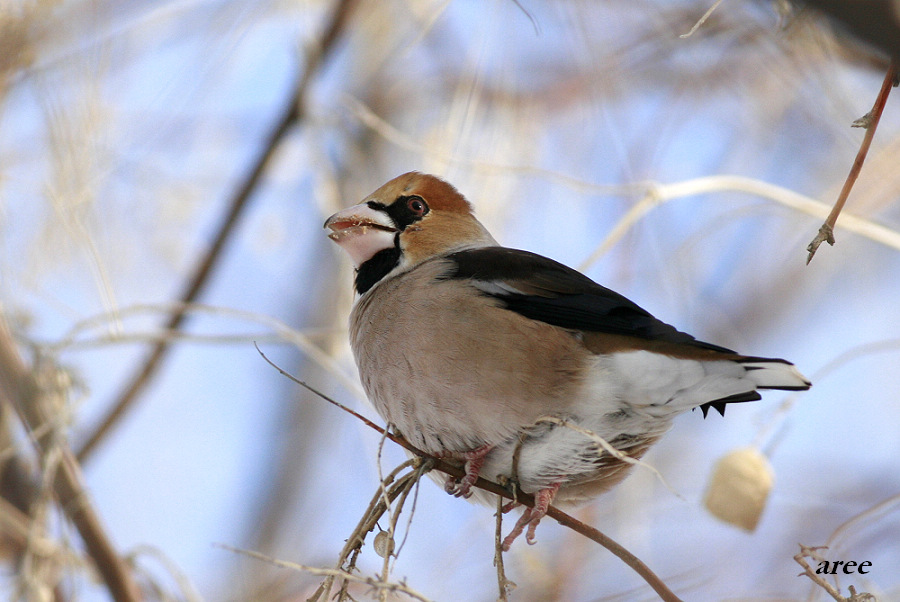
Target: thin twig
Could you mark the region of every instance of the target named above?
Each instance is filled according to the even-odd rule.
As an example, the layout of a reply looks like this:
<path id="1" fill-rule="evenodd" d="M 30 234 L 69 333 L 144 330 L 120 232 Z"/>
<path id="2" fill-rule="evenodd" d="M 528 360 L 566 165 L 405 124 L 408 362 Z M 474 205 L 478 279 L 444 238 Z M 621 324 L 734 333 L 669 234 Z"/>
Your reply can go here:
<path id="1" fill-rule="evenodd" d="M 680 499 L 684 500 L 684 497 L 667 482 L 662 474 L 656 468 L 636 457 L 631 456 L 615 448 L 605 439 L 593 431 L 575 424 L 568 420 L 554 416 L 541 416 L 533 424 L 546 423 L 552 424 L 566 428 L 583 435 L 601 446 L 605 452 L 619 460 L 634 466 L 639 466 L 650 471 L 658 478 L 660 482 L 667 490 Z"/>
<path id="2" fill-rule="evenodd" d="M 642 577 L 654 590 L 664 602 L 682 602 L 649 567 L 625 548 L 595 528 L 582 522 L 550 505 L 546 515 L 554 519 L 559 523 L 598 543 L 620 559 Z"/>
<path id="3" fill-rule="evenodd" d="M 263 342 L 288 343 L 295 346 L 311 360 L 325 370 L 351 392 L 361 397 L 365 396 L 357 379 L 351 377 L 334 358 L 314 342 L 306 329 L 302 331 L 291 327 L 282 321 L 265 314 L 206 304 L 173 302 L 169 303 L 131 305 L 120 308 L 115 312 L 104 312 L 79 321 L 69 328 L 68 332 L 53 343 L 42 344 L 41 348 L 50 354 L 112 345 L 157 342 L 168 339 L 172 342 L 183 342 L 217 344 L 245 344 L 252 341 Z M 122 321 L 129 317 L 150 314 L 170 313 L 176 311 L 182 311 L 190 315 L 201 314 L 257 323 L 269 328 L 272 333 L 214 334 L 186 333 L 182 331 L 155 330 L 135 332 L 118 332 L 91 337 L 85 334 L 93 330 L 101 330 L 104 325 L 114 320 Z"/>
<path id="4" fill-rule="evenodd" d="M 576 519 L 551 505 L 546 514 L 563 525 L 600 544 L 624 562 L 642 577 L 657 593 L 664 602 L 680 602 L 680 600 L 648 566 L 622 546 L 598 530 Z M 264 360 L 285 376 L 322 399 L 336 406 L 363 421 L 366 425 L 415 454 L 433 463 L 433 468 L 456 478 L 465 477 L 465 470 L 434 457 L 420 450 L 401 437 L 392 434 L 368 419 L 286 372 L 269 359 L 258 349 Z M 517 490 L 514 494 L 496 483 L 479 477 L 473 485 L 478 488 L 514 501 L 528 507 L 534 507 L 534 496 Z M 321 599 L 315 596 L 310 599 Z"/>
<path id="5" fill-rule="evenodd" d="M 693 35 L 709 18 L 712 14 L 719 6 L 723 0 L 717 0 L 700 18 L 687 33 L 679 35 L 679 38 L 685 39 Z"/>
<path id="6" fill-rule="evenodd" d="M 362 517 L 346 542 L 339 556 L 335 569 L 349 573 L 355 569 L 355 560 L 365 540 L 367 534 L 373 530 L 382 516 L 386 513 L 397 496 L 411 488 L 431 466 L 429 461 L 424 462 L 418 457 L 400 465 L 379 483 L 379 487 Z M 329 575 L 309 599 L 310 602 L 330 599 L 329 598 L 335 575 Z M 348 582 L 344 581 L 336 599 L 342 601 L 346 599 Z M 399 473 L 413 465 L 415 469 L 403 475 L 393 483 Z"/>
<path id="7" fill-rule="evenodd" d="M 388 529 L 383 533 L 386 533 L 386 545 L 384 550 L 382 550 L 384 558 L 381 577 L 383 581 L 387 582 L 390 575 L 392 565 L 391 558 L 397 557 L 395 538 L 397 527 L 397 523 L 403 507 L 410 493 L 417 485 L 425 472 L 420 465 L 411 473 L 411 477 L 400 491 L 391 513 L 389 507 L 390 517 Z M 380 600 L 386 600 L 386 591 L 382 589 L 379 593 Z"/>
<path id="8" fill-rule="evenodd" d="M 840 193 L 830 213 L 814 238 L 807 247 L 808 255 L 806 264 L 809 264 L 822 242 L 826 242 L 830 245 L 835 245 L 834 228 L 839 215 L 843 209 L 850 192 L 858 177 L 870 147 L 892 86 L 896 77 L 897 71 L 896 63 L 892 62 L 886 74 L 881 88 L 871 111 L 853 125 L 865 127 L 866 131 L 858 152 Z"/>
<path id="9" fill-rule="evenodd" d="M 357 0 L 337 0 L 328 25 L 319 44 L 308 53 L 306 67 L 293 88 L 274 127 L 267 137 L 261 151 L 233 193 L 212 243 L 195 266 L 179 298 L 183 305 L 170 315 L 163 329 L 169 331 L 175 331 L 181 329 L 186 317 L 184 306 L 197 299 L 204 288 L 221 257 L 223 248 L 233 233 L 279 146 L 296 124 L 302 121 L 305 116 L 305 96 L 313 76 L 332 52 L 336 41 L 344 30 L 347 19 Z M 80 461 L 84 462 L 140 395 L 156 373 L 170 350 L 170 340 L 161 340 L 155 344 L 138 369 L 129 380 L 115 401 L 78 451 L 77 456 Z"/>
<path id="10" fill-rule="evenodd" d="M 818 553 L 819 550 L 829 549 L 827 546 L 819 546 L 815 547 L 799 544 L 801 551 L 792 558 L 805 569 L 798 576 L 806 576 L 823 589 L 837 602 L 876 602 L 875 597 L 871 594 L 864 592 L 857 593 L 853 585 L 849 587 L 850 593 L 850 597 L 844 597 L 836 588 L 814 571 L 806 561 L 807 557 L 821 562 L 825 560 Z"/>
<path id="11" fill-rule="evenodd" d="M 832 547 L 852 528 L 858 528 L 863 525 L 868 521 L 873 521 L 881 517 L 889 511 L 896 511 L 900 505 L 900 494 L 894 494 L 884 500 L 849 518 L 835 529 L 828 538 L 825 545 Z"/>
<path id="12" fill-rule="evenodd" d="M 497 507 L 495 517 L 495 545 L 494 564 L 496 568 L 499 593 L 498 601 L 503 602 L 508 602 L 509 596 L 509 592 L 517 585 L 508 579 L 505 573 L 503 557 L 503 548 L 502 521 L 504 501 L 503 497 L 497 496 Z"/>
<path id="13" fill-rule="evenodd" d="M 412 598 L 426 602 L 430 602 L 427 597 L 401 582 L 397 583 L 387 582 L 371 577 L 363 577 L 338 569 L 332 569 L 308 566 L 277 559 L 253 551 L 237 548 L 223 544 L 216 544 L 219 548 L 250 557 L 279 567 L 333 578 L 337 577 L 344 580 L 367 585 L 378 590 L 404 594 Z"/>

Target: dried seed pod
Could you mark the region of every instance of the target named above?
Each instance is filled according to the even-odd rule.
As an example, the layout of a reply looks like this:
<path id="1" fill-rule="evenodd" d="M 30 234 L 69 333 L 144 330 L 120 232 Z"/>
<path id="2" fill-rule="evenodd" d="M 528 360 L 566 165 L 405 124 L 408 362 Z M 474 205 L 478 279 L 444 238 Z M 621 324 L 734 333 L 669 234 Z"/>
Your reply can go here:
<path id="1" fill-rule="evenodd" d="M 388 531 L 381 531 L 374 536 L 373 546 L 375 551 L 378 556 L 385 558 L 393 552 L 394 548 L 394 541 Z"/>
<path id="2" fill-rule="evenodd" d="M 717 462 L 707 488 L 703 504 L 713 515 L 726 522 L 752 532 L 756 527 L 763 511 L 774 480 L 774 473 L 768 460 L 758 449 L 749 447 L 734 450 L 723 457 Z"/>

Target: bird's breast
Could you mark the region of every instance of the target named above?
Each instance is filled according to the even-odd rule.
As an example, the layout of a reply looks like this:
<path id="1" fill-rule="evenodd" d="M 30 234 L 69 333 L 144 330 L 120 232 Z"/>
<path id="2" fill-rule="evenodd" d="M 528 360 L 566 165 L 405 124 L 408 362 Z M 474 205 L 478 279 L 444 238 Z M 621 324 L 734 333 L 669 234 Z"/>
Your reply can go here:
<path id="1" fill-rule="evenodd" d="M 428 452 L 467 451 L 485 444 L 497 444 L 512 437 L 543 415 L 568 413 L 583 386 L 591 356 L 570 332 L 524 317 L 500 307 L 497 301 L 484 295 L 464 281 L 437 278 L 447 271 L 447 261 L 429 260 L 410 271 L 380 282 L 358 300 L 351 314 L 351 344 L 365 390 L 381 416 L 415 444 Z"/>

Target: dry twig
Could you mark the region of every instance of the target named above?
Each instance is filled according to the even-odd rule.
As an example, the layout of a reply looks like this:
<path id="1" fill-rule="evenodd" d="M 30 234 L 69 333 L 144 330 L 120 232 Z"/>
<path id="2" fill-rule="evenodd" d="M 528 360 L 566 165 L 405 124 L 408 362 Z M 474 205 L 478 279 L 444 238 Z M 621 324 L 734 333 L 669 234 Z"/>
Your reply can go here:
<path id="1" fill-rule="evenodd" d="M 896 64 L 892 62 L 886 74 L 881 88 L 871 111 L 861 118 L 853 123 L 853 127 L 864 127 L 866 132 L 854 162 L 831 212 L 807 248 L 808 253 L 807 264 L 809 264 L 822 242 L 826 242 L 830 245 L 834 245 L 834 227 L 865 160 L 886 103 L 891 88 L 895 83 L 897 72 Z"/>
<path id="2" fill-rule="evenodd" d="M 865 592 L 857 593 L 854 586 L 849 586 L 850 597 L 843 597 L 840 592 L 812 569 L 805 558 L 811 558 L 820 562 L 824 560 L 818 553 L 819 550 L 828 549 L 827 546 L 810 547 L 799 543 L 801 551 L 794 556 L 794 560 L 803 567 L 804 571 L 798 574 L 798 576 L 807 576 L 815 583 L 821 587 L 837 602 L 876 602 L 876 598 L 871 594 Z"/>
<path id="3" fill-rule="evenodd" d="M 497 599 L 501 602 L 508 602 L 508 598 L 510 591 L 516 587 L 515 583 L 506 577 L 503 556 L 502 518 L 503 514 L 504 498 L 498 496 L 497 501 L 495 536 L 495 547 L 494 564 L 497 570 L 497 575 L 499 595 Z"/>
<path id="4" fill-rule="evenodd" d="M 340 569 L 330 569 L 303 565 L 273 558 L 257 552 L 237 548 L 221 544 L 216 545 L 221 548 L 235 553 L 244 555 L 276 566 L 293 570 L 306 572 L 316 575 L 325 576 L 330 579 L 340 578 L 346 581 L 367 585 L 381 592 L 402 593 L 414 599 L 424 602 L 430 602 L 427 597 L 411 588 L 404 583 L 386 582 L 374 577 L 362 577 Z"/>

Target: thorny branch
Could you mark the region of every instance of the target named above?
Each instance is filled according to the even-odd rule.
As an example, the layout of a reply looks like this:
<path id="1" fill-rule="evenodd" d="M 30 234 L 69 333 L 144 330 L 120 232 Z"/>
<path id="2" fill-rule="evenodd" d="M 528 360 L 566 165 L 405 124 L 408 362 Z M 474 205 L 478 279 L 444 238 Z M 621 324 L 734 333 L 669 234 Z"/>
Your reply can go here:
<path id="1" fill-rule="evenodd" d="M 871 111 L 860 119 L 853 123 L 853 127 L 864 127 L 866 132 L 854 162 L 831 212 L 807 248 L 808 253 L 807 264 L 809 264 L 822 242 L 826 242 L 830 245 L 834 245 L 834 227 L 855 182 L 858 177 L 866 157 L 885 106 L 891 87 L 896 85 L 898 73 L 896 63 L 892 62 L 886 74 L 881 88 Z"/>
<path id="2" fill-rule="evenodd" d="M 265 142 L 260 153 L 236 188 L 209 249 L 200 257 L 179 298 L 180 303 L 169 316 L 163 330 L 175 332 L 181 329 L 186 318 L 185 307 L 199 297 L 221 257 L 225 245 L 233 233 L 278 148 L 287 135 L 305 116 L 305 97 L 313 77 L 332 52 L 345 27 L 357 0 L 337 0 L 329 22 L 319 43 L 308 52 L 305 69 L 290 93 L 280 117 Z M 171 340 L 165 339 L 155 343 L 148 355 L 124 387 L 116 400 L 76 454 L 78 460 L 84 462 L 135 401 L 155 375 L 169 351 Z"/>
<path id="3" fill-rule="evenodd" d="M 573 530 L 603 546 L 636 572 L 652 587 L 664 602 L 682 602 L 650 568 L 625 548 L 598 530 L 578 520 L 550 505 L 546 515 L 554 519 L 560 524 Z M 435 469 L 457 478 L 465 477 L 465 470 L 434 457 L 417 448 L 403 438 L 391 433 L 373 422 L 283 370 L 268 358 L 262 351 L 257 348 L 262 358 L 280 373 L 320 398 L 354 416 L 379 433 L 427 462 L 428 468 L 422 468 L 421 475 L 431 469 Z M 355 549 L 357 553 L 366 533 L 373 528 L 377 518 L 373 521 L 371 517 L 375 514 L 381 515 L 388 510 L 377 505 L 384 494 L 380 488 L 370 507 L 376 510 L 369 512 L 348 540 L 340 558 L 345 559 Z M 495 483 L 479 477 L 473 486 L 485 491 L 514 501 L 521 505 L 533 508 L 535 501 L 532 495 L 517 490 L 511 491 Z M 319 597 L 331 587 L 324 584 L 310 600 L 325 600 Z M 401 492 L 400 485 L 395 485 L 389 492 L 394 500 Z M 412 481 L 403 485 L 411 487 L 418 478 L 418 475 Z M 368 524 L 373 525 L 365 530 L 361 530 Z M 394 471 L 388 478 L 393 480 Z M 408 473 L 408 477 L 417 473 Z"/>

